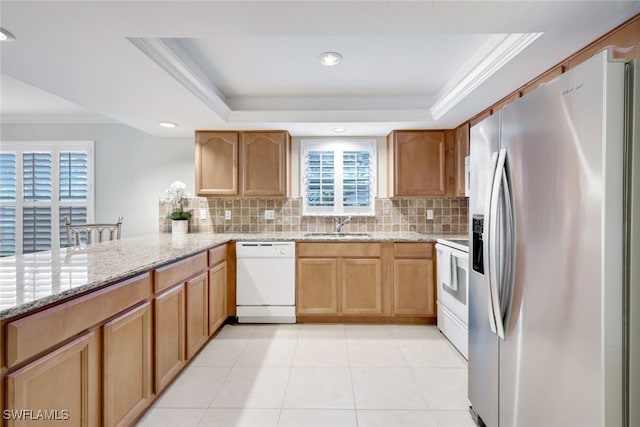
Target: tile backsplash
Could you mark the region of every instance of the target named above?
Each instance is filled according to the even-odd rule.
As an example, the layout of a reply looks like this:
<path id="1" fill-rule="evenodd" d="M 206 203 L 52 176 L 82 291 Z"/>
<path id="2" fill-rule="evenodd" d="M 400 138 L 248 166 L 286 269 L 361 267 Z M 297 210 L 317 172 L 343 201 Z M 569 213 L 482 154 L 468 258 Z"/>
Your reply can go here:
<path id="1" fill-rule="evenodd" d="M 213 198 L 195 197 L 185 200 L 184 209 L 192 212 L 192 217 L 189 221 L 189 232 L 248 232 L 333 232 L 333 219 L 329 217 L 302 216 L 302 198 L 282 199 L 254 198 Z M 396 198 L 376 198 L 375 216 L 367 217 L 353 217 L 352 221 L 344 226 L 343 231 L 352 232 L 379 232 L 412 231 L 424 233 L 465 234 L 468 228 L 468 199 L 461 197 L 442 198 L 412 198 L 408 199 Z M 167 217 L 170 212 L 170 206 L 160 203 L 160 232 L 171 232 L 171 222 Z M 274 210 L 274 219 L 265 219 L 264 210 Z M 426 219 L 426 210 L 433 210 L 433 219 Z M 225 211 L 231 211 L 231 219 L 225 219 Z"/>

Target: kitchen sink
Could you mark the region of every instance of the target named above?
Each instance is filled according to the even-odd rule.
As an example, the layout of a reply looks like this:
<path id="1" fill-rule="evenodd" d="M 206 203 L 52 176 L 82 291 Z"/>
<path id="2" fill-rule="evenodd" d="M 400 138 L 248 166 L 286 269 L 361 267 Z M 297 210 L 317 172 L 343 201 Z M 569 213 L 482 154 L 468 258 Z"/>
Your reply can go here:
<path id="1" fill-rule="evenodd" d="M 309 233 L 305 233 L 305 237 L 321 237 L 352 238 L 356 238 L 371 237 L 371 234 L 367 233 L 349 232 L 313 232 Z"/>

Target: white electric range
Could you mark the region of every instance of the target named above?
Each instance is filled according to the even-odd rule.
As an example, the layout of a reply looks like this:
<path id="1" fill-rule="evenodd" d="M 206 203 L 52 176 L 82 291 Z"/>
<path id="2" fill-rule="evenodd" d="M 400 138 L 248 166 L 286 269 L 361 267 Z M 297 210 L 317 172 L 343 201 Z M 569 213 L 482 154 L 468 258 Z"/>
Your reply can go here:
<path id="1" fill-rule="evenodd" d="M 437 267 L 437 326 L 440 330 L 467 360 L 468 357 L 468 294 L 469 246 L 469 241 L 460 239 L 437 239 L 436 249 Z"/>

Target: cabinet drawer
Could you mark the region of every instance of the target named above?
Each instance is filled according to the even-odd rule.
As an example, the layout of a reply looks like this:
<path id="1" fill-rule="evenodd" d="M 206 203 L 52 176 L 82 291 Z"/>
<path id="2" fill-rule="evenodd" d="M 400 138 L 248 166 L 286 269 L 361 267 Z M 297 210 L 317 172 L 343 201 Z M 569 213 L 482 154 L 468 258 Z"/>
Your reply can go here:
<path id="1" fill-rule="evenodd" d="M 7 366 L 11 367 L 69 338 L 150 297 L 151 289 L 149 273 L 145 273 L 130 279 L 26 317 L 9 323 L 6 328 L 7 348 Z"/>
<path id="2" fill-rule="evenodd" d="M 432 259 L 433 255 L 434 243 L 394 243 L 394 258 L 421 258 Z"/>
<path id="3" fill-rule="evenodd" d="M 226 260 L 227 254 L 227 244 L 223 244 L 219 246 L 214 248 L 213 248 L 208 251 L 209 266 L 212 267 L 220 263 L 221 262 Z"/>
<path id="4" fill-rule="evenodd" d="M 154 271 L 154 291 L 158 292 L 180 282 L 184 281 L 207 268 L 207 255 L 206 251 L 180 261 L 175 262 L 163 267 L 159 268 Z"/>
<path id="5" fill-rule="evenodd" d="M 381 243 L 299 243 L 297 246 L 297 253 L 298 257 L 347 257 L 351 258 L 358 257 L 381 257 Z"/>

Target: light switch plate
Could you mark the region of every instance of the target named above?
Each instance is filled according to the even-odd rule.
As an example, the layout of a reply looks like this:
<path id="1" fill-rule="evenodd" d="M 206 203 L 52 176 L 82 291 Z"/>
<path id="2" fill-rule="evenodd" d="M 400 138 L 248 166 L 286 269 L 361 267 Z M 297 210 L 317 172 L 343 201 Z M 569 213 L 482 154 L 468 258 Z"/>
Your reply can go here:
<path id="1" fill-rule="evenodd" d="M 232 219 L 232 215 L 231 210 L 225 210 L 224 213 L 224 219 L 226 220 L 230 220 Z"/>
<path id="2" fill-rule="evenodd" d="M 264 213 L 264 218 L 267 219 L 274 219 L 275 217 L 275 215 L 274 210 L 265 210 Z"/>
<path id="3" fill-rule="evenodd" d="M 426 212 L 426 219 L 429 220 L 433 220 L 433 210 L 429 209 Z"/>
<path id="4" fill-rule="evenodd" d="M 203 220 L 207 218 L 207 211 L 204 209 L 200 209 L 200 219 L 204 219 Z"/>

